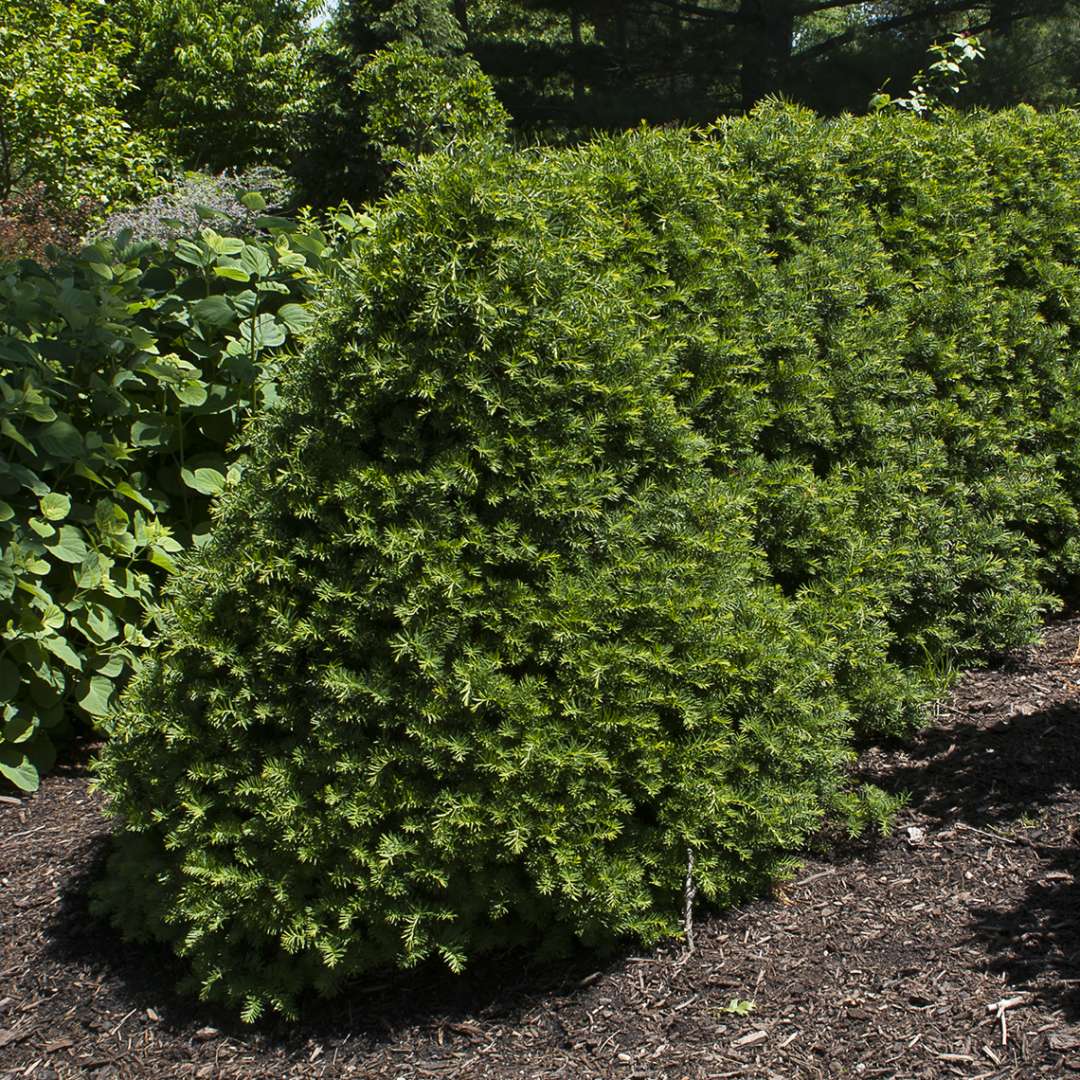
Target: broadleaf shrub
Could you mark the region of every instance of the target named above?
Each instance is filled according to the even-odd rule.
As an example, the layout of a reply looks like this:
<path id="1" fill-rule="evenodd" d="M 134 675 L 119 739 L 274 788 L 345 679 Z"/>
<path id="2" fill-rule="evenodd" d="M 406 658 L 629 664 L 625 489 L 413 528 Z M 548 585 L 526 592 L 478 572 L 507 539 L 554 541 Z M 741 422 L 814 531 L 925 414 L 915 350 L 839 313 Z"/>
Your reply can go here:
<path id="1" fill-rule="evenodd" d="M 472 58 L 433 55 L 420 44 L 403 40 L 375 53 L 356 75 L 355 88 L 367 105 L 361 131 L 378 155 L 385 188 L 396 170 L 423 155 L 441 151 L 451 152 L 466 144 L 505 144 L 508 139 L 509 116 L 500 103 L 488 78 Z"/>
<path id="2" fill-rule="evenodd" d="M 201 995 L 234 1003 L 249 1019 L 372 967 L 439 957 L 456 970 L 477 952 L 555 928 L 588 940 L 625 934 L 647 942 L 678 930 L 690 852 L 703 897 L 724 904 L 791 868 L 792 854 L 831 810 L 860 821 L 889 811 L 880 793 L 852 791 L 845 770 L 855 733 L 904 732 L 958 660 L 1030 639 L 1042 613 L 1075 576 L 1080 390 L 1076 359 L 1077 115 L 945 116 L 933 126 L 902 115 L 830 121 L 775 105 L 707 132 L 643 132 L 566 151 L 431 157 L 381 209 L 320 333 L 285 379 L 281 405 L 251 427 L 252 465 L 221 500 L 211 538 L 172 581 L 160 639 L 133 683 L 98 769 L 121 829 L 95 904 L 128 935 L 164 939 L 187 958 Z"/>
<path id="3" fill-rule="evenodd" d="M 121 100 L 133 87 L 120 65 L 133 46 L 125 29 L 110 17 L 109 6 L 94 0 L 0 0 L 0 203 L 41 185 L 56 213 L 81 215 L 89 205 L 99 213 L 157 190 L 162 156 L 160 148 L 141 131 L 133 131 L 120 110 Z"/>
<path id="4" fill-rule="evenodd" d="M 4 630 L 0 659 L 0 775 L 30 791 L 53 760 L 56 739 L 74 728 L 106 725 L 116 688 L 123 686 L 147 641 L 144 627 L 160 586 L 182 549 L 205 538 L 211 500 L 242 464 L 238 446 L 246 417 L 274 397 L 281 365 L 314 319 L 315 288 L 347 245 L 341 225 L 330 238 L 312 222 L 293 228 L 269 220 L 277 235 L 266 243 L 221 236 L 211 230 L 166 246 L 101 240 L 71 257 L 58 252 L 54 266 L 23 261 L 0 268 L 0 626 Z"/>

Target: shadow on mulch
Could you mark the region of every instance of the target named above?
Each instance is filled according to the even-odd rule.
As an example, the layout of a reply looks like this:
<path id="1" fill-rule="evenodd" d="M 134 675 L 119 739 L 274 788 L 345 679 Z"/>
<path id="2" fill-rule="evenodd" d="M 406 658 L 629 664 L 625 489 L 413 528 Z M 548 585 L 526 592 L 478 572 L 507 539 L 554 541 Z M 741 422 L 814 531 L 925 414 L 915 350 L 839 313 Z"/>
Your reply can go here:
<path id="1" fill-rule="evenodd" d="M 161 1028 L 180 1038 L 190 1038 L 192 1032 L 206 1027 L 265 1050 L 274 1046 L 293 1052 L 312 1040 L 349 1041 L 355 1052 L 373 1052 L 383 1045 L 400 1041 L 407 1028 L 433 1026 L 468 1029 L 478 1021 L 501 1020 L 514 1024 L 538 999 L 567 1000 L 610 970 L 619 969 L 634 951 L 629 947 L 598 952 L 576 948 L 572 956 L 545 961 L 525 949 L 477 960 L 464 975 L 454 975 L 433 961 L 412 971 L 386 970 L 357 981 L 330 1001 L 312 996 L 301 1001 L 299 1024 L 269 1014 L 252 1025 L 241 1022 L 234 1011 L 200 1002 L 177 989 L 187 972 L 184 964 L 164 945 L 125 942 L 113 927 L 90 912 L 90 889 L 103 876 L 111 839 L 102 834 L 86 844 L 77 861 L 80 868 L 60 892 L 60 902 L 48 923 L 47 954 L 60 965 L 75 963 L 105 974 L 116 1007 L 122 1005 L 153 1009 L 161 1018 Z M 553 1011 L 550 1022 L 555 1040 L 570 1047 L 570 1038 Z"/>
<path id="2" fill-rule="evenodd" d="M 1019 714 L 983 727 L 965 729 L 962 741 L 952 729 L 926 729 L 906 746 L 909 763 L 895 766 L 879 783 L 893 793 L 909 792 L 911 809 L 947 824 L 956 820 L 979 827 L 1000 826 L 1024 817 L 1037 816 L 1040 810 L 1057 803 L 1063 790 L 1080 788 L 1080 708 L 1074 705 L 1059 705 L 1027 715 Z"/>
<path id="3" fill-rule="evenodd" d="M 1061 1009 L 1070 1022 L 1080 1021 L 1080 849 L 1061 850 L 1039 878 L 1031 883 L 1020 901 L 1006 908 L 985 910 L 975 919 L 973 939 L 980 942 L 991 956 L 990 970 L 1003 974 L 1010 985 L 1031 987 L 1046 1003 Z"/>
<path id="4" fill-rule="evenodd" d="M 101 739 L 96 735 L 88 735 L 81 733 L 74 736 L 70 742 L 63 744 L 54 766 L 50 771 L 51 776 L 90 779 L 93 774 L 92 764 L 97 753 L 103 744 Z"/>
<path id="5" fill-rule="evenodd" d="M 512 1022 L 540 998 L 570 997 L 588 976 L 622 967 L 631 950 L 601 955 L 577 952 L 568 960 L 539 963 L 525 952 L 478 961 L 465 976 L 454 976 L 433 964 L 411 972 L 390 971 L 357 983 L 331 1002 L 313 998 L 302 1003 L 302 1024 L 293 1026 L 271 1017 L 246 1026 L 230 1011 L 199 1003 L 176 991 L 186 968 L 166 947 L 125 943 L 113 928 L 89 914 L 89 887 L 102 876 L 109 843 L 107 835 L 90 840 L 51 920 L 48 949 L 59 962 L 77 961 L 112 976 L 124 999 L 161 1013 L 163 1026 L 182 1036 L 207 1025 L 234 1037 L 285 1047 L 313 1038 L 339 1039 L 348 1034 L 352 1043 L 369 1051 L 399 1039 L 399 1031 L 436 1022 L 467 1025 L 470 1019 L 501 1019 Z M 980 828 L 1000 828 L 1054 804 L 1063 789 L 1080 787 L 1080 708 L 1059 706 L 965 730 L 961 741 L 953 730 L 927 729 L 906 744 L 903 763 L 893 764 L 886 776 L 868 777 L 893 793 L 908 792 L 910 810 L 943 823 L 960 822 Z M 991 956 L 991 968 L 1005 973 L 1013 985 L 1052 980 L 1061 990 L 1060 1006 L 1080 1019 L 1080 850 L 1054 850 L 1055 862 L 1014 908 L 980 915 L 973 923 L 973 934 Z M 825 859 L 834 866 L 859 859 L 872 865 L 890 842 L 870 835 L 833 844 Z M 81 756 L 64 770 L 85 776 L 86 763 Z"/>
<path id="6" fill-rule="evenodd" d="M 911 810 L 941 823 L 944 829 L 955 823 L 985 830 L 989 841 L 1000 835 L 1000 846 L 1020 845 L 1030 847 L 1042 861 L 1040 876 L 1029 884 L 1022 898 L 1006 907 L 992 906 L 972 913 L 972 941 L 987 951 L 989 970 L 1002 974 L 1009 985 L 1032 987 L 1046 1003 L 1061 1008 L 1069 1020 L 1080 1020 L 1080 846 L 1075 835 L 1051 835 L 1037 823 L 1042 811 L 1060 803 L 1064 792 L 1080 790 L 1080 708 L 1072 704 L 1062 704 L 965 730 L 962 741 L 950 730 L 926 730 L 907 747 L 908 764 L 895 767 L 879 782 L 892 792 L 909 791 Z"/>
<path id="7" fill-rule="evenodd" d="M 111 843 L 109 835 L 98 835 L 85 843 L 77 859 L 72 860 L 73 872 L 59 891 L 60 902 L 47 921 L 46 953 L 60 964 L 78 964 L 116 979 L 122 985 L 124 996 L 145 1008 L 168 1014 L 170 1022 L 178 1028 L 196 1022 L 203 1025 L 225 1021 L 225 1016 L 211 1016 L 211 1009 L 191 1005 L 192 1001 L 174 990 L 183 975 L 183 969 L 171 951 L 162 945 L 126 943 L 114 928 L 90 912 L 90 889 L 103 875 Z"/>

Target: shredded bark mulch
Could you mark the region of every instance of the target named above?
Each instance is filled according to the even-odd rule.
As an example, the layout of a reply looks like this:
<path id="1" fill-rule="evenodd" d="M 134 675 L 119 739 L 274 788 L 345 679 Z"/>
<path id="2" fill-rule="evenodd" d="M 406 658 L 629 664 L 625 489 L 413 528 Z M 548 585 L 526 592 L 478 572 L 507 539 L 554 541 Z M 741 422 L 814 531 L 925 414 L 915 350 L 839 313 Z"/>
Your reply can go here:
<path id="1" fill-rule="evenodd" d="M 588 956 L 541 967 L 520 956 L 487 962 L 458 979 L 432 969 L 361 985 L 332 1003 L 314 1002 L 298 1026 L 268 1023 L 253 1027 L 174 994 L 179 969 L 169 954 L 127 945 L 88 914 L 86 894 L 106 851 L 109 826 L 88 786 L 87 747 L 30 797 L 2 796 L 0 815 L 0 1076 L 105 1080 L 148 1077 L 566 1078 L 570 1080 L 875 1077 L 1058 1078 L 1080 1073 L 1080 667 L 1075 664 L 1080 618 L 1050 626 L 1041 647 L 964 676 L 932 727 L 903 746 L 870 749 L 859 760 L 865 778 L 911 797 L 890 838 L 847 845 L 808 860 L 794 881 L 739 909 L 698 918 L 692 954 L 679 941 L 654 952 Z"/>

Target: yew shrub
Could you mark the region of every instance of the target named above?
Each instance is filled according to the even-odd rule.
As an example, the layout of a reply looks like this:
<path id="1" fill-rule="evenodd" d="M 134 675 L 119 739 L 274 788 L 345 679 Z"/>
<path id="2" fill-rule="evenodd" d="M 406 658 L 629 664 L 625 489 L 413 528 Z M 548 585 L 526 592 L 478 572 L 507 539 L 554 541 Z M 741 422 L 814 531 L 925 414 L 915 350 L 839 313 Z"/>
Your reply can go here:
<path id="1" fill-rule="evenodd" d="M 442 154 L 408 171 L 402 191 L 383 204 L 313 343 L 284 376 L 280 404 L 251 425 L 252 465 L 223 493 L 209 543 L 186 557 L 161 616 L 164 631 L 126 696 L 99 770 L 121 830 L 97 903 L 131 936 L 165 938 L 187 959 L 201 994 L 238 1004 L 249 1019 L 374 967 L 440 957 L 456 971 L 479 951 L 544 936 L 653 941 L 678 931 L 689 859 L 703 900 L 726 904 L 789 870 L 796 850 L 833 810 L 855 827 L 889 809 L 881 793 L 852 790 L 845 771 L 856 732 L 903 732 L 958 660 L 1024 641 L 1077 570 L 1077 119 L 1074 114 L 823 120 L 774 106 L 707 132 L 641 132 L 568 151 Z"/>

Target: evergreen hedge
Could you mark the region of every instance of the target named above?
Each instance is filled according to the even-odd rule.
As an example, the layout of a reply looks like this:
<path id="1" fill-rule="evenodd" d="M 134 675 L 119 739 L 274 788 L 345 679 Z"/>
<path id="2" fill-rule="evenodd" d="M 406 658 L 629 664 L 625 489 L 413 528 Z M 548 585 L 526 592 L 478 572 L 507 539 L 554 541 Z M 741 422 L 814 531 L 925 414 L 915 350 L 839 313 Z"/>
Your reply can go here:
<path id="1" fill-rule="evenodd" d="M 99 775 L 122 826 L 97 903 L 128 935 L 165 938 L 188 960 L 202 994 L 239 1004 L 248 1018 L 375 966 L 440 956 L 456 970 L 474 953 L 557 928 L 590 940 L 626 934 L 648 942 L 677 931 L 690 852 L 699 896 L 725 904 L 790 868 L 792 853 L 832 810 L 859 822 L 888 809 L 880 793 L 851 791 L 844 773 L 855 732 L 903 732 L 959 658 L 1029 640 L 1042 612 L 1077 575 L 1077 335 L 1078 117 L 1025 111 L 928 123 L 904 116 L 826 121 L 776 106 L 703 133 L 645 131 L 570 151 L 432 158 L 384 206 L 317 339 L 286 377 L 282 405 L 252 427 L 254 466 L 224 493 L 210 543 L 187 558 L 163 616 L 165 631 L 126 699 Z"/>

